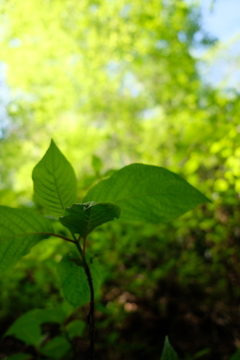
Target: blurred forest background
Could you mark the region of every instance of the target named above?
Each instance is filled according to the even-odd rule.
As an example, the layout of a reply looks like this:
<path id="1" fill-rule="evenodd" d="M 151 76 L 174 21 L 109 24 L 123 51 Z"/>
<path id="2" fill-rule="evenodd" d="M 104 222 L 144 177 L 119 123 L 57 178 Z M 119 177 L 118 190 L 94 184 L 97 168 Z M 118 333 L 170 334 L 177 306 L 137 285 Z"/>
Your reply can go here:
<path id="1" fill-rule="evenodd" d="M 79 202 L 93 183 L 125 165 L 136 162 L 162 166 L 179 174 L 212 200 L 211 204 L 198 208 L 171 223 L 154 225 L 144 224 L 109 223 L 96 230 L 91 237 L 93 251 L 101 253 L 99 259 L 104 266 L 104 284 L 96 306 L 96 360 L 132 360 L 159 359 L 164 338 L 166 334 L 182 359 L 224 360 L 239 359 L 240 335 L 240 133 L 240 97 L 237 73 L 240 55 L 227 50 L 240 38 L 234 37 L 230 43 L 221 43 L 202 27 L 201 7 L 195 1 L 167 0 L 80 0 L 4 0 L 0 2 L 1 33 L 0 62 L 1 77 L 0 162 L 0 204 L 15 207 L 33 207 L 31 171 L 47 149 L 52 138 L 73 165 L 79 180 Z M 16 318 L 32 309 L 67 307 L 60 292 L 54 269 L 69 245 L 51 237 L 38 244 L 15 268 L 1 276 L 0 330 L 2 335 Z M 216 86 L 200 70 L 207 67 L 213 59 L 225 60 L 229 65 L 226 75 Z M 32 352 L 34 360 L 34 349 L 11 337 L 2 340 L 0 348 L 0 360 L 17 352 Z M 83 355 L 86 351 L 86 331 L 74 342 Z M 59 333 L 61 328 L 47 324 L 45 330 L 49 338 Z M 73 312 L 72 319 L 78 318 L 86 321 L 87 307 Z M 228 81 L 228 74 L 236 74 L 234 84 Z M 214 13 L 215 1 L 208 1 Z"/>

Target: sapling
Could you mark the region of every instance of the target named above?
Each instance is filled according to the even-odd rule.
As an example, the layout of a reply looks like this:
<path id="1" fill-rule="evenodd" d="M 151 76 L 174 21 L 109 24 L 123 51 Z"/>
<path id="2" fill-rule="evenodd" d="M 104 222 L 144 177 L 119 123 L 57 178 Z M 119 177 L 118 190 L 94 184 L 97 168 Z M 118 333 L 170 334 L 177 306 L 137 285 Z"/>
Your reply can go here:
<path id="1" fill-rule="evenodd" d="M 45 216 L 38 214 L 35 209 L 31 208 L 18 209 L 0 205 L 0 273 L 17 263 L 20 258 L 29 252 L 29 250 L 41 240 L 54 236 L 71 243 L 73 247 L 71 251 L 63 256 L 58 266 L 59 281 L 63 295 L 68 302 L 76 308 L 89 303 L 88 323 L 89 327 L 89 360 L 94 360 L 95 327 L 94 316 L 95 293 L 101 284 L 101 269 L 96 257 L 88 252 L 88 235 L 97 227 L 107 222 L 117 219 L 121 221 L 158 223 L 171 220 L 185 213 L 198 205 L 209 201 L 205 196 L 179 176 L 169 170 L 156 166 L 140 164 L 131 164 L 113 173 L 110 177 L 99 182 L 90 189 L 81 204 L 77 202 L 77 181 L 75 173 L 71 165 L 52 140 L 47 152 L 33 170 L 32 176 L 34 187 L 34 200 L 45 212 Z M 20 317 L 8 330 L 6 335 L 14 335 L 29 344 L 35 346 L 40 353 L 54 358 L 48 347 L 41 344 L 41 337 L 40 324 L 45 321 L 57 321 L 65 316 L 61 313 L 48 313 L 43 309 L 38 309 L 30 312 L 25 317 L 34 329 L 32 334 L 22 332 L 22 321 Z M 175 354 L 167 340 L 166 341 L 162 357 L 163 360 L 168 360 L 167 354 Z M 55 338 L 51 340 L 62 344 L 62 356 L 69 351 L 69 344 L 66 339 L 61 341 Z M 61 224 L 65 228 L 67 236 L 55 230 L 55 223 Z"/>

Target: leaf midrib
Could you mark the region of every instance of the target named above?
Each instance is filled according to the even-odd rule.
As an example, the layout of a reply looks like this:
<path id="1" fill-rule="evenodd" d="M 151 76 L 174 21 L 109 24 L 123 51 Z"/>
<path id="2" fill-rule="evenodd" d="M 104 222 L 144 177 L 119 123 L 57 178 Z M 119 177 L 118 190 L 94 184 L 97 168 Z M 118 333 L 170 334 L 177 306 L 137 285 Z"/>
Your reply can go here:
<path id="1" fill-rule="evenodd" d="M 54 158 L 55 158 L 54 156 L 52 157 L 53 161 L 53 177 L 57 192 L 60 203 L 62 210 L 64 210 L 64 206 L 60 195 L 59 189 L 57 183 L 56 174 L 55 167 L 55 163 Z"/>
<path id="2" fill-rule="evenodd" d="M 155 192 L 153 193 L 142 193 L 126 197 L 125 197 L 118 199 L 115 200 L 111 199 L 110 200 L 117 202 L 121 202 L 129 199 L 141 197 L 146 196 L 163 195 L 172 194 L 170 195 L 174 195 L 177 193 L 175 192 Z"/>

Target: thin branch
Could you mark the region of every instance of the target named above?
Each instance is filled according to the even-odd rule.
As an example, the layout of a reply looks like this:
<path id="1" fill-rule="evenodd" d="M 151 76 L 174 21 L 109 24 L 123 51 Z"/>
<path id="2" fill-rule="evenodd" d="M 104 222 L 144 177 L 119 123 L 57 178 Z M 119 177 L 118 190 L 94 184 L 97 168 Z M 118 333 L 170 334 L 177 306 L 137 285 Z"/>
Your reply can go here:
<path id="1" fill-rule="evenodd" d="M 62 239 L 70 242 L 75 243 L 75 241 L 73 240 L 58 234 L 50 233 L 38 233 L 41 234 L 46 234 L 46 235 L 58 237 Z"/>

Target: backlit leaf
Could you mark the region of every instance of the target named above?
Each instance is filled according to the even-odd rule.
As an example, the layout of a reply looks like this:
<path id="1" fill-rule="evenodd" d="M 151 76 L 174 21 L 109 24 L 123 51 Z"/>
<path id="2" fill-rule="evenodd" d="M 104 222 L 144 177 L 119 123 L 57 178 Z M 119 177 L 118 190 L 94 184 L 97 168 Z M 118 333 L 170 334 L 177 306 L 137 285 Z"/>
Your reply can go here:
<path id="1" fill-rule="evenodd" d="M 121 207 L 121 219 L 125 221 L 144 221 L 152 223 L 157 223 L 173 219 L 192 209 L 198 205 L 209 201 L 204 195 L 176 174 L 166 169 L 155 166 L 140 164 L 133 164 L 123 168 L 115 173 L 109 178 L 101 181 L 90 190 L 83 201 L 104 201 L 116 204 Z"/>
<path id="2" fill-rule="evenodd" d="M 4 206 L 0 206 L 0 273 L 17 263 L 20 258 L 28 253 L 32 246 L 36 245 L 41 240 L 50 237 L 48 233 L 52 233 L 53 229 L 50 221 L 42 216 L 35 214 L 33 210 L 27 209 L 17 209 Z"/>
<path id="3" fill-rule="evenodd" d="M 49 148 L 41 161 L 37 164 L 33 170 L 32 176 L 34 184 L 34 195 L 37 202 L 45 208 L 50 214 L 58 217 L 62 215 L 64 208 L 72 204 L 76 201 L 76 194 L 77 180 L 73 169 L 71 165 L 52 140 Z"/>

